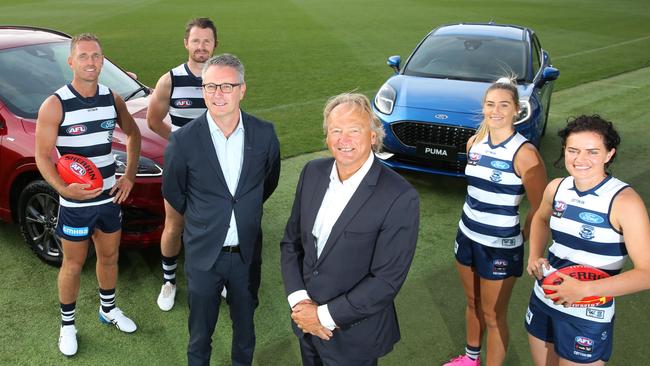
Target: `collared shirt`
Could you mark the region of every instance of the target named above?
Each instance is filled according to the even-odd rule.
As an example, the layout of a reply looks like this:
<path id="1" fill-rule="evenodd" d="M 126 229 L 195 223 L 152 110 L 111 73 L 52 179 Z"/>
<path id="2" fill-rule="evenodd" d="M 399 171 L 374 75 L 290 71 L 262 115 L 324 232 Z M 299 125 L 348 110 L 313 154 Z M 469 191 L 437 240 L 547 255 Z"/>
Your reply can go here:
<path id="1" fill-rule="evenodd" d="M 333 165 L 330 175 L 330 183 L 324 197 L 320 207 L 312 230 L 312 234 L 316 239 L 317 255 L 320 256 L 325 245 L 337 220 L 364 178 L 370 169 L 374 160 L 372 151 L 368 158 L 358 171 L 345 181 L 340 180 L 336 166 L 336 161 Z M 320 323 L 325 327 L 331 330 L 335 329 L 336 325 L 328 309 L 327 304 L 319 305 L 317 310 Z M 299 290 L 292 293 L 288 296 L 288 301 L 291 308 L 301 301 L 310 298 L 306 290 Z"/>
<path id="2" fill-rule="evenodd" d="M 243 162 L 244 150 L 244 135 L 245 133 L 240 110 L 239 121 L 237 127 L 227 139 L 224 134 L 212 118 L 209 112 L 206 115 L 209 127 L 211 138 L 217 155 L 220 166 L 230 193 L 234 197 L 237 187 Z M 228 230 L 223 246 L 235 246 L 239 244 L 236 220 L 233 209 Z"/>

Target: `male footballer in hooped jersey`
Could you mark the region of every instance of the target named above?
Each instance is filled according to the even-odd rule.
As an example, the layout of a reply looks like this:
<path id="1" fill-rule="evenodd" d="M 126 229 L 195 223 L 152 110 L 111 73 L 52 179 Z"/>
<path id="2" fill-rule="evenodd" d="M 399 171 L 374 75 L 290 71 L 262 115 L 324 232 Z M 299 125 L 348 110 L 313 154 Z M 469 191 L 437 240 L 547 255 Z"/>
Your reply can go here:
<path id="1" fill-rule="evenodd" d="M 150 129 L 166 140 L 172 131 L 177 129 L 203 114 L 206 110 L 203 94 L 201 71 L 205 63 L 212 55 L 218 44 L 216 25 L 208 18 L 196 18 L 189 21 L 186 25 L 184 40 L 184 45 L 188 52 L 188 61 L 175 67 L 161 76 L 157 83 L 149 103 L 147 115 L 147 122 Z M 176 275 L 178 258 L 181 248 L 181 236 L 184 224 L 183 217 L 165 199 L 165 224 L 161 239 L 161 253 L 163 277 L 161 289 L 157 299 L 157 304 L 161 310 L 168 311 L 173 308 L 176 294 Z M 163 121 L 168 113 L 171 119 L 171 126 Z M 225 288 L 221 294 L 225 294 Z"/>
<path id="2" fill-rule="evenodd" d="M 80 285 L 80 274 L 86 258 L 90 239 L 94 242 L 97 258 L 96 271 L 100 296 L 99 319 L 102 323 L 113 324 L 120 330 L 127 333 L 134 332 L 138 327 L 115 305 L 115 292 L 118 268 L 118 252 L 121 234 L 121 209 L 119 204 L 129 197 L 137 171 L 137 164 L 129 164 L 121 177 L 117 180 L 115 159 L 111 151 L 112 136 L 116 122 L 126 135 L 127 161 L 137 161 L 140 151 L 140 133 L 122 98 L 107 87 L 97 83 L 104 59 L 100 42 L 96 36 L 87 33 L 72 37 L 68 62 L 73 72 L 72 83 L 63 86 L 45 100 L 40 109 L 37 117 L 35 159 L 41 175 L 60 194 L 60 205 L 56 233 L 60 237 L 63 260 L 58 279 L 61 320 L 59 340 L 59 349 L 66 357 L 76 354 L 78 348 L 75 324 L 75 307 Z M 87 189 L 91 185 L 75 183 L 66 184 L 58 174 L 50 156 L 55 147 L 59 155 L 74 154 L 88 158 L 98 167 L 103 179 L 103 188 Z"/>

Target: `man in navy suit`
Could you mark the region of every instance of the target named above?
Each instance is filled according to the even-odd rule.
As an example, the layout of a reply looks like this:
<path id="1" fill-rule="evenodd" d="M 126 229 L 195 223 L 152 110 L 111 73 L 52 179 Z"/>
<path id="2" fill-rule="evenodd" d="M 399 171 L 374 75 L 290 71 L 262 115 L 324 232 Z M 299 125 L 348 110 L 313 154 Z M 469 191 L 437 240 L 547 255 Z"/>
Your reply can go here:
<path id="1" fill-rule="evenodd" d="M 333 157 L 311 161 L 303 169 L 297 187 L 293 207 L 281 245 L 282 272 L 295 332 L 299 339 L 303 365 L 376 365 L 378 358 L 390 352 L 400 336 L 394 300 L 405 279 L 411 264 L 417 241 L 419 221 L 419 200 L 417 192 L 406 180 L 379 162 L 372 153 L 380 148 L 384 134 L 381 123 L 372 112 L 367 98 L 360 94 L 344 94 L 331 98 L 324 109 L 324 124 L 327 146 Z"/>
<path id="2" fill-rule="evenodd" d="M 210 58 L 205 64 L 202 73 L 203 95 L 208 111 L 172 134 L 165 152 L 165 166 L 163 178 L 163 196 L 176 211 L 183 214 L 185 221 L 183 237 L 185 248 L 185 270 L 188 282 L 189 326 L 188 365 L 209 365 L 211 352 L 211 338 L 217 322 L 221 298 L 218 293 L 227 285 L 233 331 L 231 356 L 233 365 L 252 365 L 255 337 L 253 320 L 260 280 L 261 262 L 261 221 L 264 201 L 272 194 L 278 183 L 280 167 L 279 143 L 272 124 L 240 111 L 240 102 L 245 95 L 244 67 L 238 58 L 228 53 Z"/>

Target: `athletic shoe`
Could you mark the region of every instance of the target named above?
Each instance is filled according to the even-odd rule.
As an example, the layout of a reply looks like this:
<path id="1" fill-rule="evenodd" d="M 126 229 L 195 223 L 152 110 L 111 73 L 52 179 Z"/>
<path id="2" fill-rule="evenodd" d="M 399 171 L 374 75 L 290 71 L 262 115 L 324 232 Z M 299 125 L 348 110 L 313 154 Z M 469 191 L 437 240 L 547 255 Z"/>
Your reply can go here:
<path id="1" fill-rule="evenodd" d="M 117 307 L 113 308 L 109 313 L 104 313 L 100 306 L 99 313 L 99 319 L 102 323 L 109 324 L 113 324 L 120 330 L 127 333 L 133 333 L 137 328 L 136 324 L 130 319 L 124 315 L 122 311 Z"/>
<path id="2" fill-rule="evenodd" d="M 446 363 L 442 366 L 480 366 L 480 357 L 475 360 L 472 359 L 466 355 L 462 355 L 452 359 L 447 363 Z"/>
<path id="3" fill-rule="evenodd" d="M 167 281 L 162 285 L 160 293 L 157 299 L 157 303 L 160 309 L 164 311 L 168 311 L 172 309 L 174 305 L 176 290 L 176 285 L 172 284 L 171 282 Z"/>
<path id="4" fill-rule="evenodd" d="M 76 335 L 77 331 L 75 325 L 68 325 L 60 327 L 60 334 L 58 344 L 60 352 L 67 356 L 72 356 L 76 354 L 78 349 L 78 345 Z"/>
<path id="5" fill-rule="evenodd" d="M 227 299 L 227 290 L 225 286 L 224 286 L 221 292 L 221 294 L 220 294 L 223 299 Z"/>

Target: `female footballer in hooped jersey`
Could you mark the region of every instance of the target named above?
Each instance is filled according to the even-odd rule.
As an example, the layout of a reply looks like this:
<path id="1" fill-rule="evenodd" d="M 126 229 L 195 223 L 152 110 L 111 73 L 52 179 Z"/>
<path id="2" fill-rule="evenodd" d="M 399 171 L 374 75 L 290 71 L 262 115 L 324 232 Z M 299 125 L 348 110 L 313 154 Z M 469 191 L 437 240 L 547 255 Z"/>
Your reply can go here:
<path id="1" fill-rule="evenodd" d="M 445 366 L 469 366 L 480 365 L 480 352 L 483 333 L 487 332 L 487 365 L 501 365 L 505 357 L 509 336 L 507 320 L 507 307 L 516 278 L 522 276 L 524 255 L 523 244 L 528 236 L 532 215 L 538 207 L 547 182 L 545 168 L 537 149 L 515 130 L 514 126 L 519 110 L 519 99 L 515 79 L 501 78 L 487 89 L 483 102 L 483 120 L 476 134 L 470 138 L 467 144 L 468 159 L 465 172 L 468 183 L 468 192 L 464 205 L 455 244 L 456 265 L 462 282 L 467 302 L 465 312 L 466 339 L 467 343 L 465 353 L 449 361 Z M 519 205 L 525 192 L 531 207 L 522 232 L 519 222 Z"/>
<path id="2" fill-rule="evenodd" d="M 577 264 L 590 266 L 605 271 L 609 277 L 589 282 L 582 282 L 558 271 L 563 281 L 558 285 L 543 285 L 536 281 L 525 320 L 533 360 L 537 366 L 563 365 L 604 365 L 611 355 L 613 334 L 614 300 L 592 307 L 576 307 L 571 305 L 588 296 L 620 296 L 650 288 L 650 224 L 645 206 L 639 195 L 625 183 L 610 175 L 607 170 L 615 157 L 620 138 L 612 124 L 598 116 L 582 116 L 572 119 L 559 134 L 562 140 L 562 152 L 569 177 L 555 179 L 546 188 L 541 205 L 533 218 L 527 272 L 539 280 L 554 270 Z M 634 264 L 634 269 L 620 273 L 628 255 Z M 550 230 L 553 242 L 548 251 L 548 259 L 543 256 Z M 544 289 L 557 292 L 546 295 Z"/>

